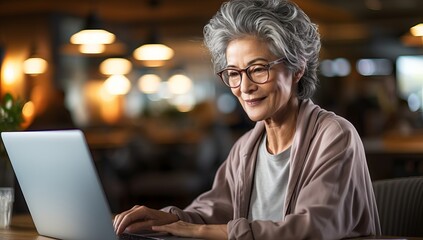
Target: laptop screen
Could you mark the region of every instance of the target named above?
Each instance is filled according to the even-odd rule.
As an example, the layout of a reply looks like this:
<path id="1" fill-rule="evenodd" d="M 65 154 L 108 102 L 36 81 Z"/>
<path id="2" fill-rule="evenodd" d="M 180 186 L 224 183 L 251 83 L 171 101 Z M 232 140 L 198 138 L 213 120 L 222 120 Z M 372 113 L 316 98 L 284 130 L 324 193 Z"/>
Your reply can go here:
<path id="1" fill-rule="evenodd" d="M 63 239 L 116 239 L 112 224 L 112 218 L 110 210 L 82 131 L 78 130 L 65 130 L 61 131 L 38 131 L 16 132 L 3 132 L 1 136 L 35 225 L 40 235 Z"/>

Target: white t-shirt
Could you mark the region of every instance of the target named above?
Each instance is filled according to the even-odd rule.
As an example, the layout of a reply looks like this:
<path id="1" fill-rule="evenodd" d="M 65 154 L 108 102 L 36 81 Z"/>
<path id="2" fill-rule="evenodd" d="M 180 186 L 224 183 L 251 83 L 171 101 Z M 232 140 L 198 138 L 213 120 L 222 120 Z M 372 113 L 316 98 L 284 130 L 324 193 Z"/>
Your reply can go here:
<path id="1" fill-rule="evenodd" d="M 282 221 L 284 202 L 285 204 L 286 189 L 289 177 L 289 162 L 291 147 L 279 154 L 273 155 L 268 152 L 266 146 L 266 136 L 264 136 L 259 148 L 254 178 L 253 189 L 251 198 L 248 219 L 251 221 L 258 220 Z"/>

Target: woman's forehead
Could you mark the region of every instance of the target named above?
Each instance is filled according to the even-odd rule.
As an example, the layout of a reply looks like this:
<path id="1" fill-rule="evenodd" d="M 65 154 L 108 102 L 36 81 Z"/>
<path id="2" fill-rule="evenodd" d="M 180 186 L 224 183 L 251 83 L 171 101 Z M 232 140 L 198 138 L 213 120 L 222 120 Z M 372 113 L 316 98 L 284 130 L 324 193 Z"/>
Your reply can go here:
<path id="1" fill-rule="evenodd" d="M 273 56 L 269 49 L 267 43 L 258 39 L 254 37 L 243 37 L 245 38 L 240 38 L 230 41 L 227 47 L 226 52 L 226 58 L 229 65 L 231 61 L 247 60 L 259 58 L 264 59 L 269 59 Z"/>

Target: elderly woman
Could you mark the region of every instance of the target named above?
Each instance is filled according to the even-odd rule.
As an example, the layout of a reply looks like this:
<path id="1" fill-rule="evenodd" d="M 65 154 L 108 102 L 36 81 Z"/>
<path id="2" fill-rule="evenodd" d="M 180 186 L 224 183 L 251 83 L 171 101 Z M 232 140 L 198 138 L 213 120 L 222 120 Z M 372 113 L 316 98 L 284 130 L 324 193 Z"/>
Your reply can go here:
<path id="1" fill-rule="evenodd" d="M 168 232 L 175 235 L 211 239 L 335 239 L 380 234 L 380 229 L 377 209 L 362 143 L 354 127 L 346 120 L 317 106 L 309 99 L 316 90 L 318 58 L 320 47 L 320 40 L 317 28 L 297 5 L 286 0 L 232 0 L 222 5 L 221 9 L 204 28 L 205 44 L 210 51 L 217 74 L 237 98 L 250 119 L 256 122 L 255 127 L 240 138 L 233 147 L 227 159 L 217 171 L 212 189 L 201 195 L 183 210 L 176 207 L 168 207 L 159 211 L 143 206 L 137 206 L 116 216 L 114 223 L 117 234 L 148 229 Z"/>

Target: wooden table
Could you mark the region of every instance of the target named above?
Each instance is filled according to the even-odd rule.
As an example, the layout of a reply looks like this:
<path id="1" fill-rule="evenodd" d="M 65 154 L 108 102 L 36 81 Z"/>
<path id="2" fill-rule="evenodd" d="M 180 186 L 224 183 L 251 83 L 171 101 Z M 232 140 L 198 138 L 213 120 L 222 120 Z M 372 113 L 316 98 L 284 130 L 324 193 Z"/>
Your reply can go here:
<path id="1" fill-rule="evenodd" d="M 31 217 L 28 215 L 15 215 L 12 219 L 12 223 L 10 229 L 0 229 L 0 240 L 52 240 L 54 239 L 38 235 Z M 379 236 L 375 237 L 370 237 L 354 238 L 357 239 L 369 239 L 367 240 L 374 239 L 372 240 L 380 239 L 378 240 L 386 239 L 409 240 L 423 240 L 423 238 L 398 237 L 385 236 Z"/>
<path id="2" fill-rule="evenodd" d="M 14 215 L 12 218 L 12 222 L 10 228 L 8 229 L 0 229 L 0 239 L 3 240 L 52 240 L 52 238 L 45 237 L 41 236 L 38 235 L 31 217 L 28 215 Z"/>

